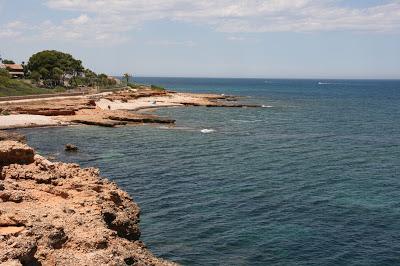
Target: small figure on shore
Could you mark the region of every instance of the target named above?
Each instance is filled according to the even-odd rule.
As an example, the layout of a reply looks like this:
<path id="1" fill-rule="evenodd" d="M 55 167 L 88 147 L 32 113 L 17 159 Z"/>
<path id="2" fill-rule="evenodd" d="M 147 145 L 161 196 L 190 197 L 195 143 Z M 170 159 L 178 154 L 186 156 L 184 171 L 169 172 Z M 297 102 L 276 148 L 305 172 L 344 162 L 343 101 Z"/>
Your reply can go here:
<path id="1" fill-rule="evenodd" d="M 109 105 L 108 104 L 108 109 L 111 110 L 111 106 Z"/>

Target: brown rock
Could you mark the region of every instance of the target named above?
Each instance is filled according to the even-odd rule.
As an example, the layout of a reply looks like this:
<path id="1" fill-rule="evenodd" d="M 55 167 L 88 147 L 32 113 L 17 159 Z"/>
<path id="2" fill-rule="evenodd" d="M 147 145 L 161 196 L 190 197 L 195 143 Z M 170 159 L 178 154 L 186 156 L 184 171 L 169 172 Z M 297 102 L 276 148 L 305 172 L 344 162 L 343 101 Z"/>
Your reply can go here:
<path id="1" fill-rule="evenodd" d="M 77 117 L 79 118 L 74 118 L 70 120 L 70 121 L 74 123 L 78 123 L 88 125 L 92 125 L 106 127 L 114 127 L 120 125 L 126 125 L 127 123 L 128 122 L 123 122 L 110 120 L 101 118 L 83 117 Z"/>
<path id="2" fill-rule="evenodd" d="M 50 162 L 43 157 L 36 155 L 33 163 L 22 165 L 17 162 L 3 167 L 3 188 L 0 192 L 0 265 L 64 265 L 68 266 L 77 265 L 176 265 L 173 263 L 157 258 L 138 240 L 140 236 L 139 223 L 140 209 L 132 200 L 127 193 L 121 190 L 113 183 L 100 177 L 97 169 L 91 168 L 83 169 L 75 164 L 56 163 Z M 7 142 L 8 153 L 21 147 Z M 24 145 L 25 149 L 30 148 Z"/>
<path id="3" fill-rule="evenodd" d="M 34 153 L 33 149 L 26 145 L 25 144 L 14 141 L 0 141 L 0 167 L 8 165 L 17 163 L 20 164 L 28 164 L 33 162 L 34 160 Z"/>
<path id="4" fill-rule="evenodd" d="M 20 134 L 15 132 L 11 132 L 5 131 L 0 130 L 0 141 L 9 140 L 17 141 L 22 143 L 26 143 L 26 137 Z"/>
<path id="5" fill-rule="evenodd" d="M 78 147 L 72 144 L 66 144 L 65 147 L 65 151 L 70 152 L 76 152 L 78 151 Z"/>

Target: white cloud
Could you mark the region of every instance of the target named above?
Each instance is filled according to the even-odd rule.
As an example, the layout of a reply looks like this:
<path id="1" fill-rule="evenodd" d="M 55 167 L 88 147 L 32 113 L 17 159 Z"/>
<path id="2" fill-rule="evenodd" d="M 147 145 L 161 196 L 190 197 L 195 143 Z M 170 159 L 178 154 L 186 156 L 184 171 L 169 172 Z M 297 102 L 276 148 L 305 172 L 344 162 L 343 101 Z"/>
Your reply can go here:
<path id="1" fill-rule="evenodd" d="M 130 22 L 141 23 L 149 20 L 166 19 L 177 20 L 210 25 L 216 30 L 226 32 L 297 32 L 341 30 L 348 31 L 397 31 L 400 27 L 400 1 L 394 0 L 388 3 L 364 8 L 351 8 L 340 7 L 338 0 L 319 1 L 315 0 L 221 0 L 200 0 L 196 1 L 180 0 L 137 0 L 133 1 L 125 0 L 47 0 L 47 5 L 51 8 L 57 9 L 89 12 L 98 17 L 106 17 L 111 14 L 119 16 L 129 26 Z"/>
<path id="2" fill-rule="evenodd" d="M 157 40 L 153 41 L 147 42 L 147 44 L 155 46 L 179 46 L 188 47 L 192 47 L 196 45 L 196 43 L 192 41 L 180 41 L 162 40 Z"/>
<path id="3" fill-rule="evenodd" d="M 230 41 L 243 41 L 246 39 L 244 37 L 236 36 L 229 36 L 227 39 Z"/>
<path id="4" fill-rule="evenodd" d="M 18 37 L 22 34 L 21 32 L 9 29 L 7 29 L 1 28 L 0 31 L 0 38 L 14 38 Z"/>
<path id="5" fill-rule="evenodd" d="M 12 21 L 8 23 L 7 23 L 5 27 L 9 29 L 23 29 L 27 27 L 27 26 L 24 22 L 20 21 Z"/>
<path id="6" fill-rule="evenodd" d="M 0 27 L 0 38 L 17 38 L 23 35 L 23 33 L 28 27 L 26 24 L 21 21 L 12 21 L 10 22 L 9 22 L 2 27 Z"/>
<path id="7" fill-rule="evenodd" d="M 79 25 L 87 24 L 88 23 L 90 19 L 88 15 L 87 14 L 83 14 L 79 16 L 79 17 L 68 20 L 67 19 L 64 23 L 66 24 Z"/>
<path id="8" fill-rule="evenodd" d="M 54 10 L 65 10 L 82 13 L 78 16 L 56 24 L 48 20 L 37 26 L 27 26 L 22 22 L 12 22 L 7 25 L 0 25 L 0 36 L 21 36 L 34 38 L 59 39 L 61 35 L 64 39 L 85 42 L 91 42 L 95 41 L 111 43 L 123 42 L 128 39 L 128 32 L 135 30 L 147 21 L 162 20 L 179 21 L 201 25 L 205 25 L 217 31 L 226 32 L 231 34 L 253 32 L 300 32 L 333 31 L 382 32 L 398 32 L 400 28 L 400 0 L 394 0 L 370 7 L 356 8 L 339 6 L 342 0 L 203 0 L 194 1 L 190 0 L 44 0 L 47 6 Z"/>

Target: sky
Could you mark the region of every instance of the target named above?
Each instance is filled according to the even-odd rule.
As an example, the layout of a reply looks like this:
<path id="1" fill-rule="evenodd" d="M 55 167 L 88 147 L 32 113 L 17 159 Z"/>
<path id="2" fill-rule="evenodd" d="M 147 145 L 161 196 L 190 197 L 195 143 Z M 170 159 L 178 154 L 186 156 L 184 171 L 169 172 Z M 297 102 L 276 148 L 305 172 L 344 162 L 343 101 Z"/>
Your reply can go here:
<path id="1" fill-rule="evenodd" d="M 117 75 L 127 72 L 135 76 L 211 77 L 264 78 L 363 78 L 400 79 L 400 0 L 210 0 L 10 0 L 0 0 L 0 53 L 2 57 L 19 62 L 28 60 L 31 55 L 42 50 L 58 50 L 70 53 L 76 58 L 83 61 L 84 66 L 98 72 Z"/>

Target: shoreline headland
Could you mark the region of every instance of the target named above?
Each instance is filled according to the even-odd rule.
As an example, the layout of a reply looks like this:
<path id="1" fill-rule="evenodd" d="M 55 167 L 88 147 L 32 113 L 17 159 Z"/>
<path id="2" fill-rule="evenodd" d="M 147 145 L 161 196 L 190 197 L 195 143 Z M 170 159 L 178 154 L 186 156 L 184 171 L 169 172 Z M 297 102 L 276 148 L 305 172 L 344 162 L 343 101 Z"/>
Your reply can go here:
<path id="1" fill-rule="evenodd" d="M 3 132 L 0 137 L 0 265 L 7 265 L 175 265 L 177 264 L 156 257 L 147 249 L 144 243 L 139 240 L 140 236 L 139 224 L 140 218 L 140 210 L 138 206 L 128 194 L 120 189 L 116 184 L 99 175 L 99 170 L 94 168 L 81 169 L 78 165 L 50 161 L 39 155 L 30 147 L 23 143 L 24 137 Z"/>
<path id="2" fill-rule="evenodd" d="M 142 86 L 138 89 L 134 89 L 127 87 L 121 90 L 113 92 L 90 94 L 70 97 L 66 96 L 38 98 L 31 99 L 27 95 L 27 99 L 9 100 L 0 101 L 0 124 L 0 129 L 9 129 L 39 127 L 54 126 L 63 126 L 77 124 L 93 125 L 109 127 L 155 123 L 164 124 L 174 124 L 175 120 L 170 118 L 160 117 L 153 114 L 146 113 L 146 111 L 156 108 L 177 107 L 193 106 L 202 107 L 233 107 L 237 108 L 248 107 L 262 107 L 258 105 L 246 104 L 238 102 L 239 97 L 214 94 L 207 94 L 187 93 L 164 90 L 153 89 L 148 86 Z"/>

